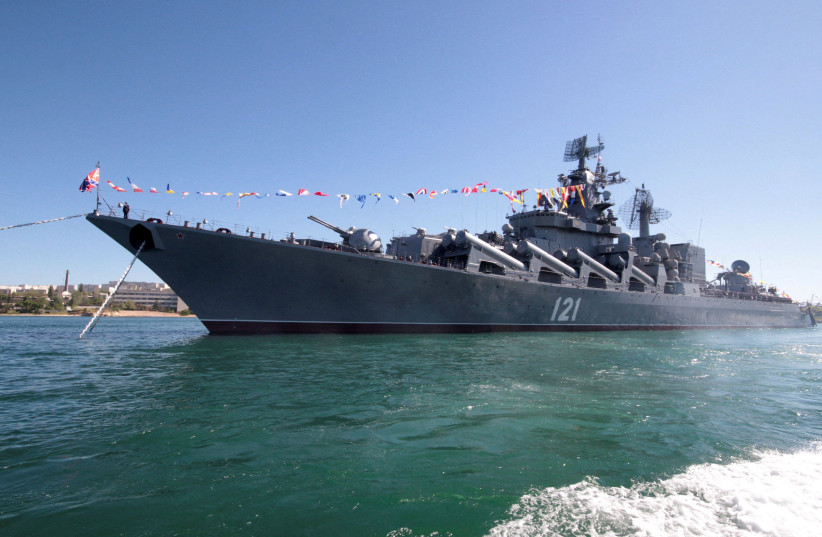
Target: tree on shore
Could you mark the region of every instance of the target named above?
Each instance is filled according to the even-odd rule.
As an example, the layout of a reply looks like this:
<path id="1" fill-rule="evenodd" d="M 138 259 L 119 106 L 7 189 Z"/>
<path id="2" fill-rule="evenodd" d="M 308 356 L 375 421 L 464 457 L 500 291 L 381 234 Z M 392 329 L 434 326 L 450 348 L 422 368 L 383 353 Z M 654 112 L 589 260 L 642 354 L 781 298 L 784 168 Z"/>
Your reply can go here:
<path id="1" fill-rule="evenodd" d="M 65 311 L 66 306 L 60 294 L 56 294 L 51 300 L 51 309 L 61 311 Z"/>
<path id="2" fill-rule="evenodd" d="M 45 297 L 41 298 L 36 298 L 32 296 L 25 296 L 23 300 L 20 302 L 21 313 L 38 314 L 42 313 L 46 305 L 46 301 Z"/>
<path id="3" fill-rule="evenodd" d="M 104 299 L 99 291 L 96 290 L 92 292 L 91 297 L 86 299 L 87 305 L 101 306 L 104 301 Z"/>
<path id="4" fill-rule="evenodd" d="M 83 305 L 85 296 L 80 290 L 76 290 L 71 293 L 71 297 L 69 302 L 69 306 L 76 307 Z"/>
<path id="5" fill-rule="evenodd" d="M 9 291 L 7 292 L 0 292 L 0 313 L 8 313 L 12 311 L 14 303 L 14 291 Z"/>

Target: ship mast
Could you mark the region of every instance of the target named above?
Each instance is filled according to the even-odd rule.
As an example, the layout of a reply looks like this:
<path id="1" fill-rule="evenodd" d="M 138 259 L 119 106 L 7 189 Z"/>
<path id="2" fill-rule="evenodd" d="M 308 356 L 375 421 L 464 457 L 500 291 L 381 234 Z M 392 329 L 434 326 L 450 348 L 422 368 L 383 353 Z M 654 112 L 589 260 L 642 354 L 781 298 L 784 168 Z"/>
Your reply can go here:
<path id="1" fill-rule="evenodd" d="M 586 160 L 598 156 L 605 147 L 598 134 L 597 139 L 597 144 L 593 146 L 587 146 L 587 134 L 581 137 L 567 141 L 563 161 L 568 162 L 578 162 L 578 168 L 570 172 L 569 177 L 561 174 L 558 180 L 563 187 L 583 185 L 582 189 L 577 190 L 576 195 L 583 198 L 583 203 L 575 204 L 568 209 L 568 214 L 592 222 L 601 221 L 608 218 L 602 211 L 614 205 L 608 201 L 610 194 L 605 191 L 605 201 L 600 199 L 600 189 L 614 184 L 618 184 L 626 181 L 625 177 L 621 176 L 620 172 L 607 173 L 607 169 L 598 161 L 595 171 L 591 172 L 586 164 Z"/>
<path id="2" fill-rule="evenodd" d="M 96 190 L 96 205 L 95 212 L 99 212 L 100 204 L 100 189 L 102 188 L 98 179 L 98 184 Z M 98 161 L 96 167 L 98 171 L 100 168 L 100 161 Z M 99 171 L 98 173 L 98 178 L 99 176 Z"/>

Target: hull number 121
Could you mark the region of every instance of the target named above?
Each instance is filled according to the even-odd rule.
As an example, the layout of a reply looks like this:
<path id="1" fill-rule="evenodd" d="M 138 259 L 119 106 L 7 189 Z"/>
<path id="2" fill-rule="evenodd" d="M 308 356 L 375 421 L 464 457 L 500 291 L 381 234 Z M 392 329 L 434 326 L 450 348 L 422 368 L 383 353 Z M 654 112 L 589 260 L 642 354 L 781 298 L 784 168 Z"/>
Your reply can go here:
<path id="1" fill-rule="evenodd" d="M 562 322 L 575 321 L 580 304 L 581 298 L 574 299 L 570 297 L 558 297 L 556 300 L 551 317 L 551 322 Z"/>

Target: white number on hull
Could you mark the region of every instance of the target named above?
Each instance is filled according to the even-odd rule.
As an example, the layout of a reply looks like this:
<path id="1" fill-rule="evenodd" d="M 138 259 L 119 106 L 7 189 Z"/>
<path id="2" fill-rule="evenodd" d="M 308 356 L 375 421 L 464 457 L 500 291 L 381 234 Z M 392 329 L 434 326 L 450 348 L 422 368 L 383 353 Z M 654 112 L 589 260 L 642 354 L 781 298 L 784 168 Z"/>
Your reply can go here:
<path id="1" fill-rule="evenodd" d="M 570 297 L 558 297 L 555 304 L 551 318 L 552 322 L 556 321 L 560 322 L 575 321 L 580 304 L 581 298 L 574 299 Z"/>

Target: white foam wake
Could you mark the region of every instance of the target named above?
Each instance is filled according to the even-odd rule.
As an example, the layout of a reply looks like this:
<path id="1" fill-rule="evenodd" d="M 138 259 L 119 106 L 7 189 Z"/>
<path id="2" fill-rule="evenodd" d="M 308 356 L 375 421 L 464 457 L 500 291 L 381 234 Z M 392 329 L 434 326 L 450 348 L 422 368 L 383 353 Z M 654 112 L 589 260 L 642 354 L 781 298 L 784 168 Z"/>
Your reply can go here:
<path id="1" fill-rule="evenodd" d="M 706 464 L 689 467 L 686 472 L 662 481 L 637 484 L 629 488 L 600 486 L 593 478 L 567 487 L 546 489 L 523 496 L 509 511 L 510 519 L 491 530 L 490 536 L 562 536 L 573 535 L 596 536 L 757 536 L 792 537 L 822 535 L 822 442 L 795 453 L 755 452 L 752 460 L 721 464 Z"/>

